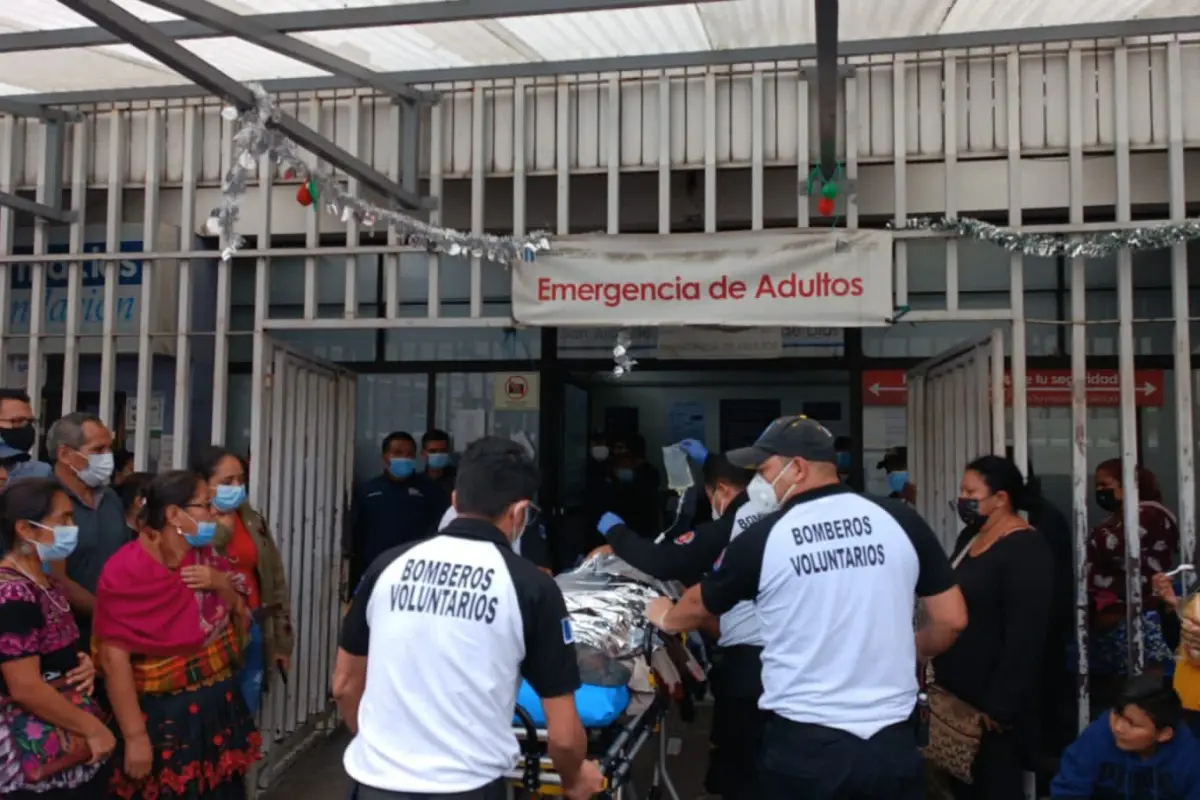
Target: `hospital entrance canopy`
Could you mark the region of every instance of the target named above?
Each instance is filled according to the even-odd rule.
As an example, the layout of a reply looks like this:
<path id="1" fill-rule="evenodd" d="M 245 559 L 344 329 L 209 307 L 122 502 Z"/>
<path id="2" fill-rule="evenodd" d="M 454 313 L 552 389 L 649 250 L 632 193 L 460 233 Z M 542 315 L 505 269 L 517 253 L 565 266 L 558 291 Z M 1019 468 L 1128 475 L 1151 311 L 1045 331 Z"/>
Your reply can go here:
<path id="1" fill-rule="evenodd" d="M 438 99 L 426 86 L 439 82 L 697 67 L 708 65 L 802 60 L 815 63 L 821 172 L 829 179 L 836 167 L 837 92 L 841 65 L 848 58 L 890 53 L 964 49 L 1079 40 L 1124 39 L 1200 31 L 1200 0 L 716 0 L 6 0 L 0 3 L 0 112 L 63 123 L 61 106 L 213 96 L 242 110 L 255 106 L 248 82 L 260 83 L 269 93 L 365 88 L 394 97 L 406 115 L 417 121 L 421 105 Z M 296 144 L 404 208 L 428 207 L 409 180 L 400 185 L 288 116 L 276 127 Z M 62 209 L 3 196 L 0 203 L 66 222 Z"/>

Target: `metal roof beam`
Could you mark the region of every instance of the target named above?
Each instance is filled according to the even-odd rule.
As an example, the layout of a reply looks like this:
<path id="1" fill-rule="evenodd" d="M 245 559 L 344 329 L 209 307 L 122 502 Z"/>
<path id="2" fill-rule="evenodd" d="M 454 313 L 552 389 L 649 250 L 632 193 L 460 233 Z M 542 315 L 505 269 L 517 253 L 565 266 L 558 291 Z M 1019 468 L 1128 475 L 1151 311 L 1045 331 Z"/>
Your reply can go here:
<path id="1" fill-rule="evenodd" d="M 76 122 L 84 119 L 81 113 L 73 111 L 65 111 L 34 103 L 23 102 L 15 97 L 9 96 L 0 96 L 0 114 L 41 120 L 51 122 Z"/>
<path id="2" fill-rule="evenodd" d="M 63 5 L 110 31 L 202 88 L 206 94 L 216 95 L 244 110 L 256 107 L 257 103 L 252 91 L 110 0 L 59 0 Z M 298 145 L 357 179 L 364 185 L 410 209 L 422 208 L 421 199 L 403 188 L 368 164 L 286 114 L 281 114 L 279 119 L 269 122 Z"/>
<path id="3" fill-rule="evenodd" d="M 204 25 L 213 30 L 245 41 L 331 73 L 355 80 L 361 85 L 415 104 L 436 101 L 436 93 L 419 91 L 406 84 L 393 80 L 324 49 L 297 38 L 290 37 L 258 21 L 255 17 L 238 15 L 204 0 L 142 0 L 142 2 Z"/>
<path id="4" fill-rule="evenodd" d="M 839 9 L 838 0 L 815 0 L 814 18 L 815 22 L 818 118 L 819 167 L 823 178 L 828 181 L 833 178 L 837 167 L 837 143 L 839 79 L 838 70 L 838 29 Z"/>
<path id="5" fill-rule="evenodd" d="M 279 33 L 288 34 L 335 30 L 347 30 L 448 22 L 459 22 L 572 13 L 683 5 L 720 0 L 434 0 L 425 2 L 351 8 L 332 7 L 320 10 L 248 15 L 239 18 Z M 25 31 L 0 35 L 0 54 L 7 53 L 121 44 L 121 38 L 102 27 L 82 27 L 65 29 Z M 151 23 L 157 31 L 176 41 L 219 37 L 225 34 L 219 27 L 188 16 L 185 20 Z M 235 36 L 245 38 L 240 31 Z"/>
<path id="6" fill-rule="evenodd" d="M 816 58 L 815 44 L 803 44 L 569 60 L 443 68 L 384 73 L 388 77 L 411 85 L 646 71 L 811 60 Z M 1095 40 L 1109 40 L 1200 33 L 1200 15 L 1183 17 L 1133 20 L 850 41 L 839 43 L 840 57 L 845 58 L 1033 45 Z M 147 86 L 18 95 L 26 103 L 65 105 L 202 98 L 210 93 L 189 84 L 169 86 Z M 262 80 L 263 87 L 274 94 L 353 89 L 356 82 L 336 76 Z M 356 8 L 340 13 L 351 14 Z M 21 33 L 19 37 L 37 35 Z"/>

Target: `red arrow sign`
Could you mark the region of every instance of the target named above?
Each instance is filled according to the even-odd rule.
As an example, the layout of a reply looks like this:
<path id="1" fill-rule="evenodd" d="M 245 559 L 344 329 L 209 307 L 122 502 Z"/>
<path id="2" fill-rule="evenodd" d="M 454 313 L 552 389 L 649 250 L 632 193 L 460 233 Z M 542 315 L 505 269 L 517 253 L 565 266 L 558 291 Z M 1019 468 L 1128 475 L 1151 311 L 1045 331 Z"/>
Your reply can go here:
<path id="1" fill-rule="evenodd" d="M 906 373 L 902 370 L 865 370 L 863 374 L 862 389 L 865 405 L 884 406 L 902 406 L 906 404 L 907 396 Z"/>
<path id="2" fill-rule="evenodd" d="M 1071 371 L 1061 369 L 1038 369 L 1027 371 L 1027 402 L 1030 407 L 1068 407 L 1071 403 Z M 877 406 L 903 406 L 908 399 L 904 370 L 868 370 L 863 373 L 863 390 L 864 405 Z M 1120 402 L 1119 374 L 1117 370 L 1088 370 L 1086 374 L 1087 386 L 1087 405 L 1097 407 L 1117 407 Z M 1162 407 L 1165 400 L 1163 371 L 1159 370 L 1136 370 L 1134 394 L 1136 405 L 1140 407 Z M 1011 374 L 1005 374 L 1006 404 L 1011 404 Z"/>

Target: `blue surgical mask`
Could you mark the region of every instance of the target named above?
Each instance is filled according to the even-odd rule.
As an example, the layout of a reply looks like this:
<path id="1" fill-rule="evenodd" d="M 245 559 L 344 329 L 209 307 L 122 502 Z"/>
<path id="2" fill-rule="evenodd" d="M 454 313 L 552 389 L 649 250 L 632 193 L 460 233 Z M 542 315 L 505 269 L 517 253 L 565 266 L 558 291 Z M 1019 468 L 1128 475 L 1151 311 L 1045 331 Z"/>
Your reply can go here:
<path id="1" fill-rule="evenodd" d="M 77 526 L 56 526 L 52 528 L 30 520 L 30 524 L 43 529 L 53 531 L 53 542 L 49 544 L 38 542 L 34 543 L 39 557 L 44 566 L 52 561 L 64 560 L 72 554 L 77 546 L 79 530 Z"/>
<path id="2" fill-rule="evenodd" d="M 452 457 L 450 453 L 442 452 L 436 452 L 426 454 L 426 463 L 429 468 L 434 469 L 442 470 L 451 466 L 452 461 Z"/>
<path id="3" fill-rule="evenodd" d="M 896 471 L 888 473 L 887 479 L 889 491 L 893 493 L 902 493 L 908 482 L 908 475 L 907 471 Z"/>
<path id="4" fill-rule="evenodd" d="M 634 476 L 634 470 L 630 468 L 622 468 L 617 470 L 616 471 L 616 478 L 622 483 L 628 484 L 633 482 Z"/>
<path id="5" fill-rule="evenodd" d="M 245 485 L 221 485 L 217 487 L 213 502 L 214 508 L 223 513 L 233 511 L 240 507 L 246 500 L 247 493 Z"/>
<path id="6" fill-rule="evenodd" d="M 839 471 L 848 471 L 851 467 L 851 454 L 847 452 L 838 452 L 836 455 L 836 464 Z"/>
<path id="7" fill-rule="evenodd" d="M 389 474 L 398 479 L 405 479 L 412 476 L 415 471 L 415 463 L 414 459 L 406 458 L 391 458 L 388 463 L 388 470 Z"/>
<path id="8" fill-rule="evenodd" d="M 195 533 L 191 533 L 181 532 L 189 546 L 196 548 L 201 548 L 211 545 L 216 533 L 216 523 L 212 521 L 197 521 L 189 515 L 189 519 L 196 523 L 197 529 Z"/>
<path id="9" fill-rule="evenodd" d="M 108 484 L 114 472 L 114 458 L 113 453 L 87 454 L 88 464 L 85 468 L 76 471 L 81 481 L 90 488 L 96 488 Z"/>

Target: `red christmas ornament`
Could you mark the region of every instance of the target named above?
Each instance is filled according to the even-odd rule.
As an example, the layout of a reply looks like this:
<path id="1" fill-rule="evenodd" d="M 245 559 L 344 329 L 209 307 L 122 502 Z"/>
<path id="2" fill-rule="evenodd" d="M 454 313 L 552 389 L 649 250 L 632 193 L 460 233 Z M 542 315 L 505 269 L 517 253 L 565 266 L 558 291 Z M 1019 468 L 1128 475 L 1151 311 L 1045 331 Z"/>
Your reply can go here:
<path id="1" fill-rule="evenodd" d="M 311 206 L 314 200 L 307 183 L 304 183 L 298 189 L 296 195 L 297 202 L 301 205 L 305 207 Z"/>
<path id="2" fill-rule="evenodd" d="M 817 209 L 819 214 L 824 217 L 830 217 L 834 215 L 835 211 L 835 203 L 833 199 L 825 197 L 822 197 L 817 204 Z"/>

